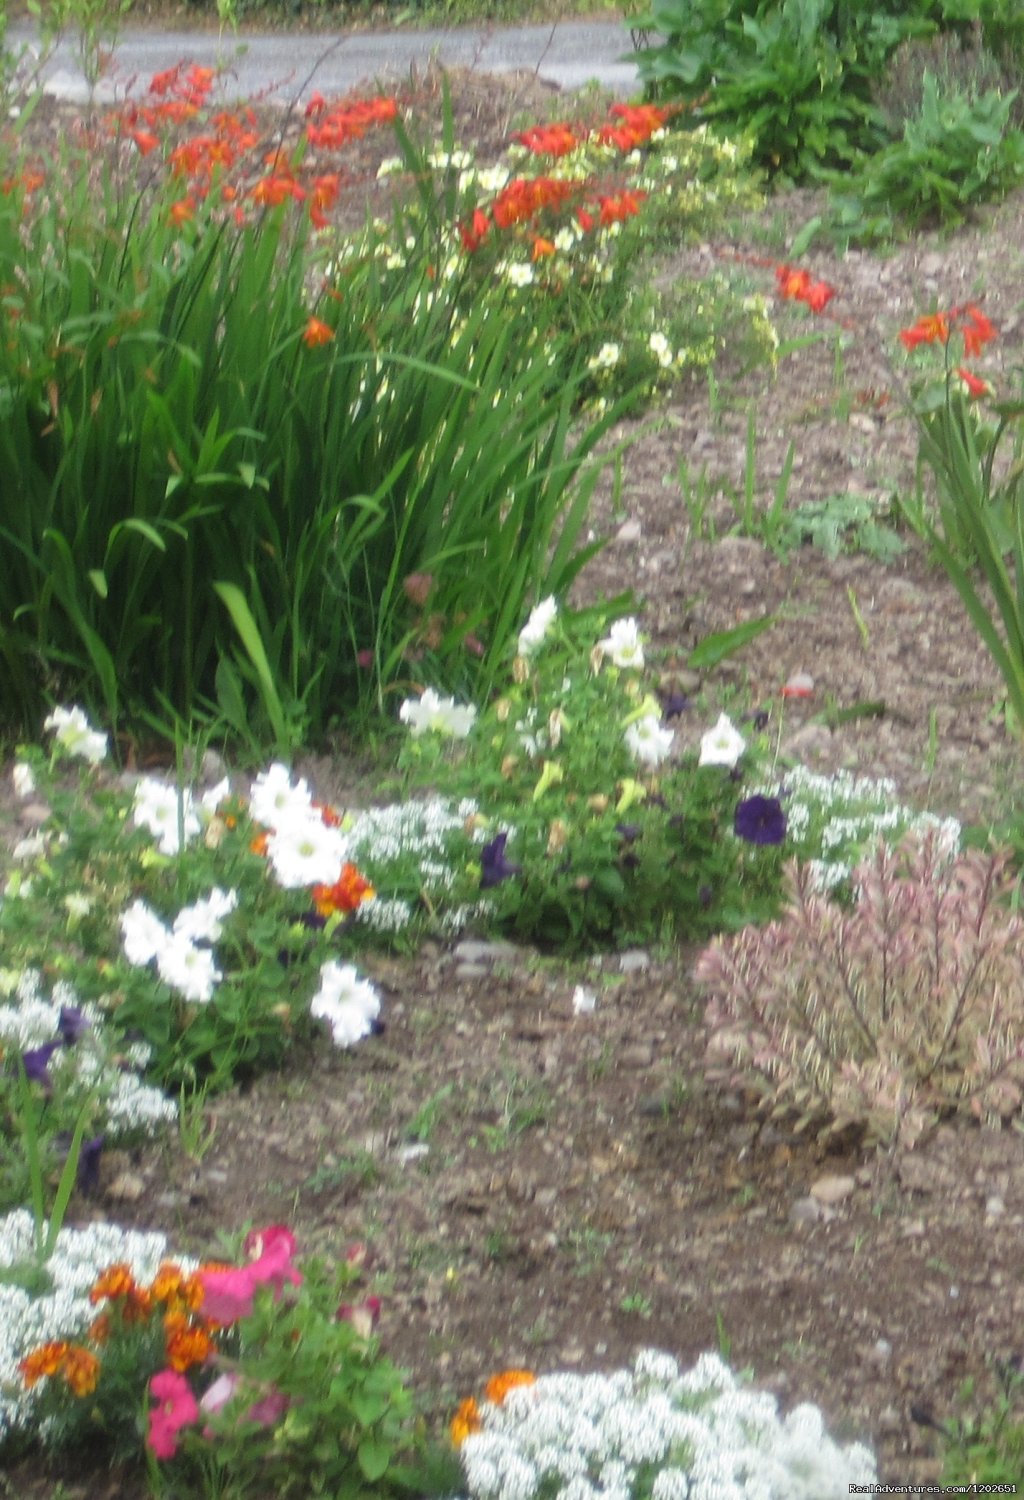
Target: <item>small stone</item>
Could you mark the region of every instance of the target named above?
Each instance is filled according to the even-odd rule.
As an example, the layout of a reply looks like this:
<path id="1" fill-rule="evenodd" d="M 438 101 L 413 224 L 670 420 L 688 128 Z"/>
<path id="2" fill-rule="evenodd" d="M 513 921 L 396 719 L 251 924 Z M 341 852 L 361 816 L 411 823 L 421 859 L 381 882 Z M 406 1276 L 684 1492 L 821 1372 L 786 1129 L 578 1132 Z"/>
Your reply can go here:
<path id="1" fill-rule="evenodd" d="M 584 1357 L 586 1351 L 580 1346 L 575 1344 L 564 1347 L 559 1354 L 563 1362 L 570 1365 L 576 1365 L 580 1364 Z"/>
<path id="2" fill-rule="evenodd" d="M 826 1206 L 834 1206 L 852 1195 L 856 1187 L 855 1179 L 851 1176 L 830 1174 L 820 1178 L 811 1186 L 810 1193 L 813 1199 Z"/>
<path id="3" fill-rule="evenodd" d="M 998 1195 L 992 1195 L 987 1200 L 985 1206 L 985 1211 L 986 1217 L 991 1218 L 1001 1217 L 1006 1212 L 1004 1200 Z"/>
<path id="4" fill-rule="evenodd" d="M 413 1142 L 398 1147 L 395 1152 L 395 1158 L 400 1164 L 405 1165 L 421 1159 L 429 1154 L 430 1148 L 426 1142 Z"/>
<path id="5" fill-rule="evenodd" d="M 623 951 L 619 956 L 619 969 L 624 974 L 646 971 L 650 965 L 650 955 L 646 950 L 640 949 Z"/>
<path id="6" fill-rule="evenodd" d="M 795 1201 L 791 1207 L 789 1217 L 796 1224 L 809 1224 L 818 1222 L 824 1211 L 821 1204 L 815 1199 L 810 1197 L 805 1197 Z"/>
<path id="7" fill-rule="evenodd" d="M 619 529 L 614 538 L 616 543 L 625 545 L 638 542 L 642 533 L 642 528 L 639 521 L 632 519 L 625 522 Z"/>
<path id="8" fill-rule="evenodd" d="M 883 1366 L 888 1363 L 892 1355 L 892 1346 L 889 1341 L 880 1337 L 873 1346 L 869 1355 L 870 1361 L 879 1366 Z"/>
<path id="9" fill-rule="evenodd" d="M 131 1202 L 137 1201 L 144 1195 L 146 1186 L 144 1180 L 137 1174 L 129 1172 L 122 1172 L 106 1189 L 107 1196 L 120 1201 Z"/>
<path id="10" fill-rule="evenodd" d="M 226 1183 L 229 1179 L 229 1174 L 225 1169 L 211 1168 L 207 1169 L 204 1175 L 208 1182 L 220 1184 Z"/>
<path id="11" fill-rule="evenodd" d="M 459 942 L 454 949 L 455 959 L 469 963 L 482 963 L 514 960 L 518 955 L 520 950 L 512 943 L 501 941 L 490 941 L 467 939 Z"/>
<path id="12" fill-rule="evenodd" d="M 653 1063 L 654 1057 L 653 1047 L 649 1044 L 639 1043 L 621 1048 L 619 1059 L 622 1066 L 629 1068 L 647 1068 Z"/>
<path id="13" fill-rule="evenodd" d="M 462 962 L 457 965 L 454 974 L 455 980 L 468 980 L 486 977 L 490 972 L 489 967 L 485 964 L 470 962 Z"/>

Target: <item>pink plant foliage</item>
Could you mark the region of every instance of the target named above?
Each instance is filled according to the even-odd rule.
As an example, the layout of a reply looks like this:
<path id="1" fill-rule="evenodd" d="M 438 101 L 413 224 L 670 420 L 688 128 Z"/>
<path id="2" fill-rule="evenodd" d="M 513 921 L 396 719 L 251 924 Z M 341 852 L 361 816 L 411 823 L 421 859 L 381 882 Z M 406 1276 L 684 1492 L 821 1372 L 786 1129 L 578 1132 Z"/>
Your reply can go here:
<path id="1" fill-rule="evenodd" d="M 711 993 L 707 1008 L 709 1077 L 756 1091 L 766 1109 L 824 1133 L 859 1126 L 868 1142 L 897 1141 L 909 1147 L 937 1121 L 961 1110 L 994 1126 L 1020 1114 L 1024 1103 L 1024 921 L 1008 904 L 1013 885 L 1006 853 L 968 852 L 951 861 L 942 854 L 933 834 L 893 849 L 882 843 L 854 871 L 855 904 L 851 910 L 815 890 L 810 868 L 792 863 L 787 870 L 789 906 L 780 920 L 716 939 L 699 957 L 695 977 Z"/>

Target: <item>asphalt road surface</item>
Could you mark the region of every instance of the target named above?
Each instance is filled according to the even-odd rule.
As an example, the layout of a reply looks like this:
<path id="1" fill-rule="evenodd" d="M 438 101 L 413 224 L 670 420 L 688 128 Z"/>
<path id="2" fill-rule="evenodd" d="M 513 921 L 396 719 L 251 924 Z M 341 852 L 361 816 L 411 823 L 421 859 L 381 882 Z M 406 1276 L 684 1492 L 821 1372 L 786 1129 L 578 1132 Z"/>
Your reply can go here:
<path id="1" fill-rule="evenodd" d="M 227 97 L 260 97 L 289 102 L 318 90 L 326 96 L 341 95 L 358 86 L 403 76 L 434 59 L 445 65 L 471 67 L 492 75 L 525 69 L 557 88 L 572 90 L 594 80 L 629 97 L 639 86 L 628 27 L 622 21 L 574 21 L 517 27 L 485 26 L 466 28 L 301 34 L 218 35 L 207 32 L 177 32 L 126 28 L 120 34 L 112 68 L 97 88 L 96 99 L 102 103 L 144 86 L 151 75 L 185 60 L 207 66 L 225 64 Z M 76 53 L 75 38 L 63 40 L 42 73 L 46 91 L 58 97 L 85 101 L 88 91 Z M 33 28 L 19 22 L 8 29 L 8 47 L 32 43 Z"/>

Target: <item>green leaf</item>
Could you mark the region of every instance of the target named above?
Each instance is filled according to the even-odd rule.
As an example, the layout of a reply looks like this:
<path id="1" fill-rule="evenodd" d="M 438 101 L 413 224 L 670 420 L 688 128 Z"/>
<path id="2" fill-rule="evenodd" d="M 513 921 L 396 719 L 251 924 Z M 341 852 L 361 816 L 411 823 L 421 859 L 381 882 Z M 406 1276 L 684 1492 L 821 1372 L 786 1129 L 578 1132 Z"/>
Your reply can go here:
<path id="1" fill-rule="evenodd" d="M 743 623 L 726 631 L 712 633 L 702 639 L 689 655 L 687 665 L 690 669 L 701 670 L 715 666 L 742 648 L 764 631 L 776 623 L 776 616 L 763 616 Z"/>
<path id="2" fill-rule="evenodd" d="M 357 1452 L 358 1463 L 365 1478 L 372 1483 L 380 1479 L 388 1468 L 391 1457 L 391 1448 L 389 1444 L 367 1436 L 360 1442 Z"/>
<path id="3" fill-rule="evenodd" d="M 108 597 L 108 586 L 106 577 L 102 570 L 98 569 L 89 569 L 88 576 L 100 598 L 105 599 Z"/>
<path id="4" fill-rule="evenodd" d="M 357 1391 L 352 1394 L 350 1401 L 352 1410 L 360 1424 L 364 1427 L 369 1427 L 379 1420 L 389 1406 L 389 1400 L 386 1394 L 371 1395 L 364 1391 Z"/>

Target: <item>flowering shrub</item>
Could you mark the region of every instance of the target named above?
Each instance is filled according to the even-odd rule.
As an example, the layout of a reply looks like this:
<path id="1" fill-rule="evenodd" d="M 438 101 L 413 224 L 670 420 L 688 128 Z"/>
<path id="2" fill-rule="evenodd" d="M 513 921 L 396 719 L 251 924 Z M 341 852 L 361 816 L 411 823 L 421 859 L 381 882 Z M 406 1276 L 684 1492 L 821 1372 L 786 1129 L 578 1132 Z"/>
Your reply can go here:
<path id="1" fill-rule="evenodd" d="M 771 911 L 778 888 L 785 820 L 772 829 L 754 827 L 744 805 L 743 786 L 763 748 L 758 736 L 744 737 L 724 714 L 693 749 L 685 749 L 674 725 L 685 712 L 682 702 L 658 701 L 645 682 L 644 642 L 635 619 L 615 619 L 601 637 L 602 615 L 586 613 L 566 618 L 551 597 L 537 606 L 521 629 L 508 684 L 457 740 L 444 722 L 434 734 L 411 734 L 400 759 L 410 777 L 440 787 L 453 798 L 472 790 L 479 803 L 479 888 L 488 894 L 491 920 L 526 939 L 575 947 L 651 939 L 667 922 L 688 935 L 715 930 Z M 414 699 L 401 709 L 403 719 L 423 722 Z"/>
<path id="2" fill-rule="evenodd" d="M 1006 907 L 1012 888 L 1005 855 L 971 851 L 953 860 L 934 829 L 894 850 L 881 843 L 854 870 L 855 906 L 848 911 L 821 894 L 810 867 L 794 863 L 786 870 L 790 903 L 784 915 L 767 926 L 716 939 L 697 961 L 696 978 L 708 988 L 709 1064 L 714 1074 L 752 1087 L 776 1114 L 797 1114 L 800 1126 L 833 1131 L 854 1125 L 870 1140 L 901 1140 L 910 1146 L 932 1122 L 961 1109 L 994 1125 L 1020 1114 L 1024 1098 L 1024 1064 L 1016 1038 L 1020 1028 L 1019 970 L 1024 951 L 1024 920 Z"/>
<path id="3" fill-rule="evenodd" d="M 692 1370 L 684 1373 L 669 1355 L 647 1349 L 638 1354 L 633 1368 L 606 1375 L 553 1374 L 536 1377 L 526 1371 L 509 1371 L 489 1381 L 484 1402 L 464 1401 L 451 1426 L 471 1500 L 582 1500 L 598 1493 L 633 1500 L 786 1500 L 836 1500 L 848 1494 L 850 1484 L 875 1482 L 876 1470 L 870 1450 L 857 1443 L 841 1449 L 826 1434 L 819 1409 L 806 1403 L 781 1419 L 773 1396 L 746 1390 L 717 1355 L 704 1354 Z"/>
<path id="4" fill-rule="evenodd" d="M 354 1245 L 336 1265 L 296 1259 L 297 1241 L 285 1226 L 272 1226 L 247 1235 L 242 1265 L 163 1261 L 141 1281 L 127 1258 L 103 1266 L 87 1291 L 92 1322 L 25 1348 L 25 1329 L 20 1331 L 21 1420 L 36 1423 L 50 1448 L 97 1440 L 121 1458 L 138 1454 L 140 1439 L 136 1418 L 140 1398 L 147 1390 L 151 1399 L 144 1441 L 151 1455 L 193 1494 L 233 1493 L 305 1496 L 372 1484 L 386 1494 L 401 1460 L 415 1452 L 411 1401 L 399 1373 L 381 1353 L 373 1331 L 380 1313 L 380 1299 L 347 1300 L 360 1277 L 366 1250 Z"/>

